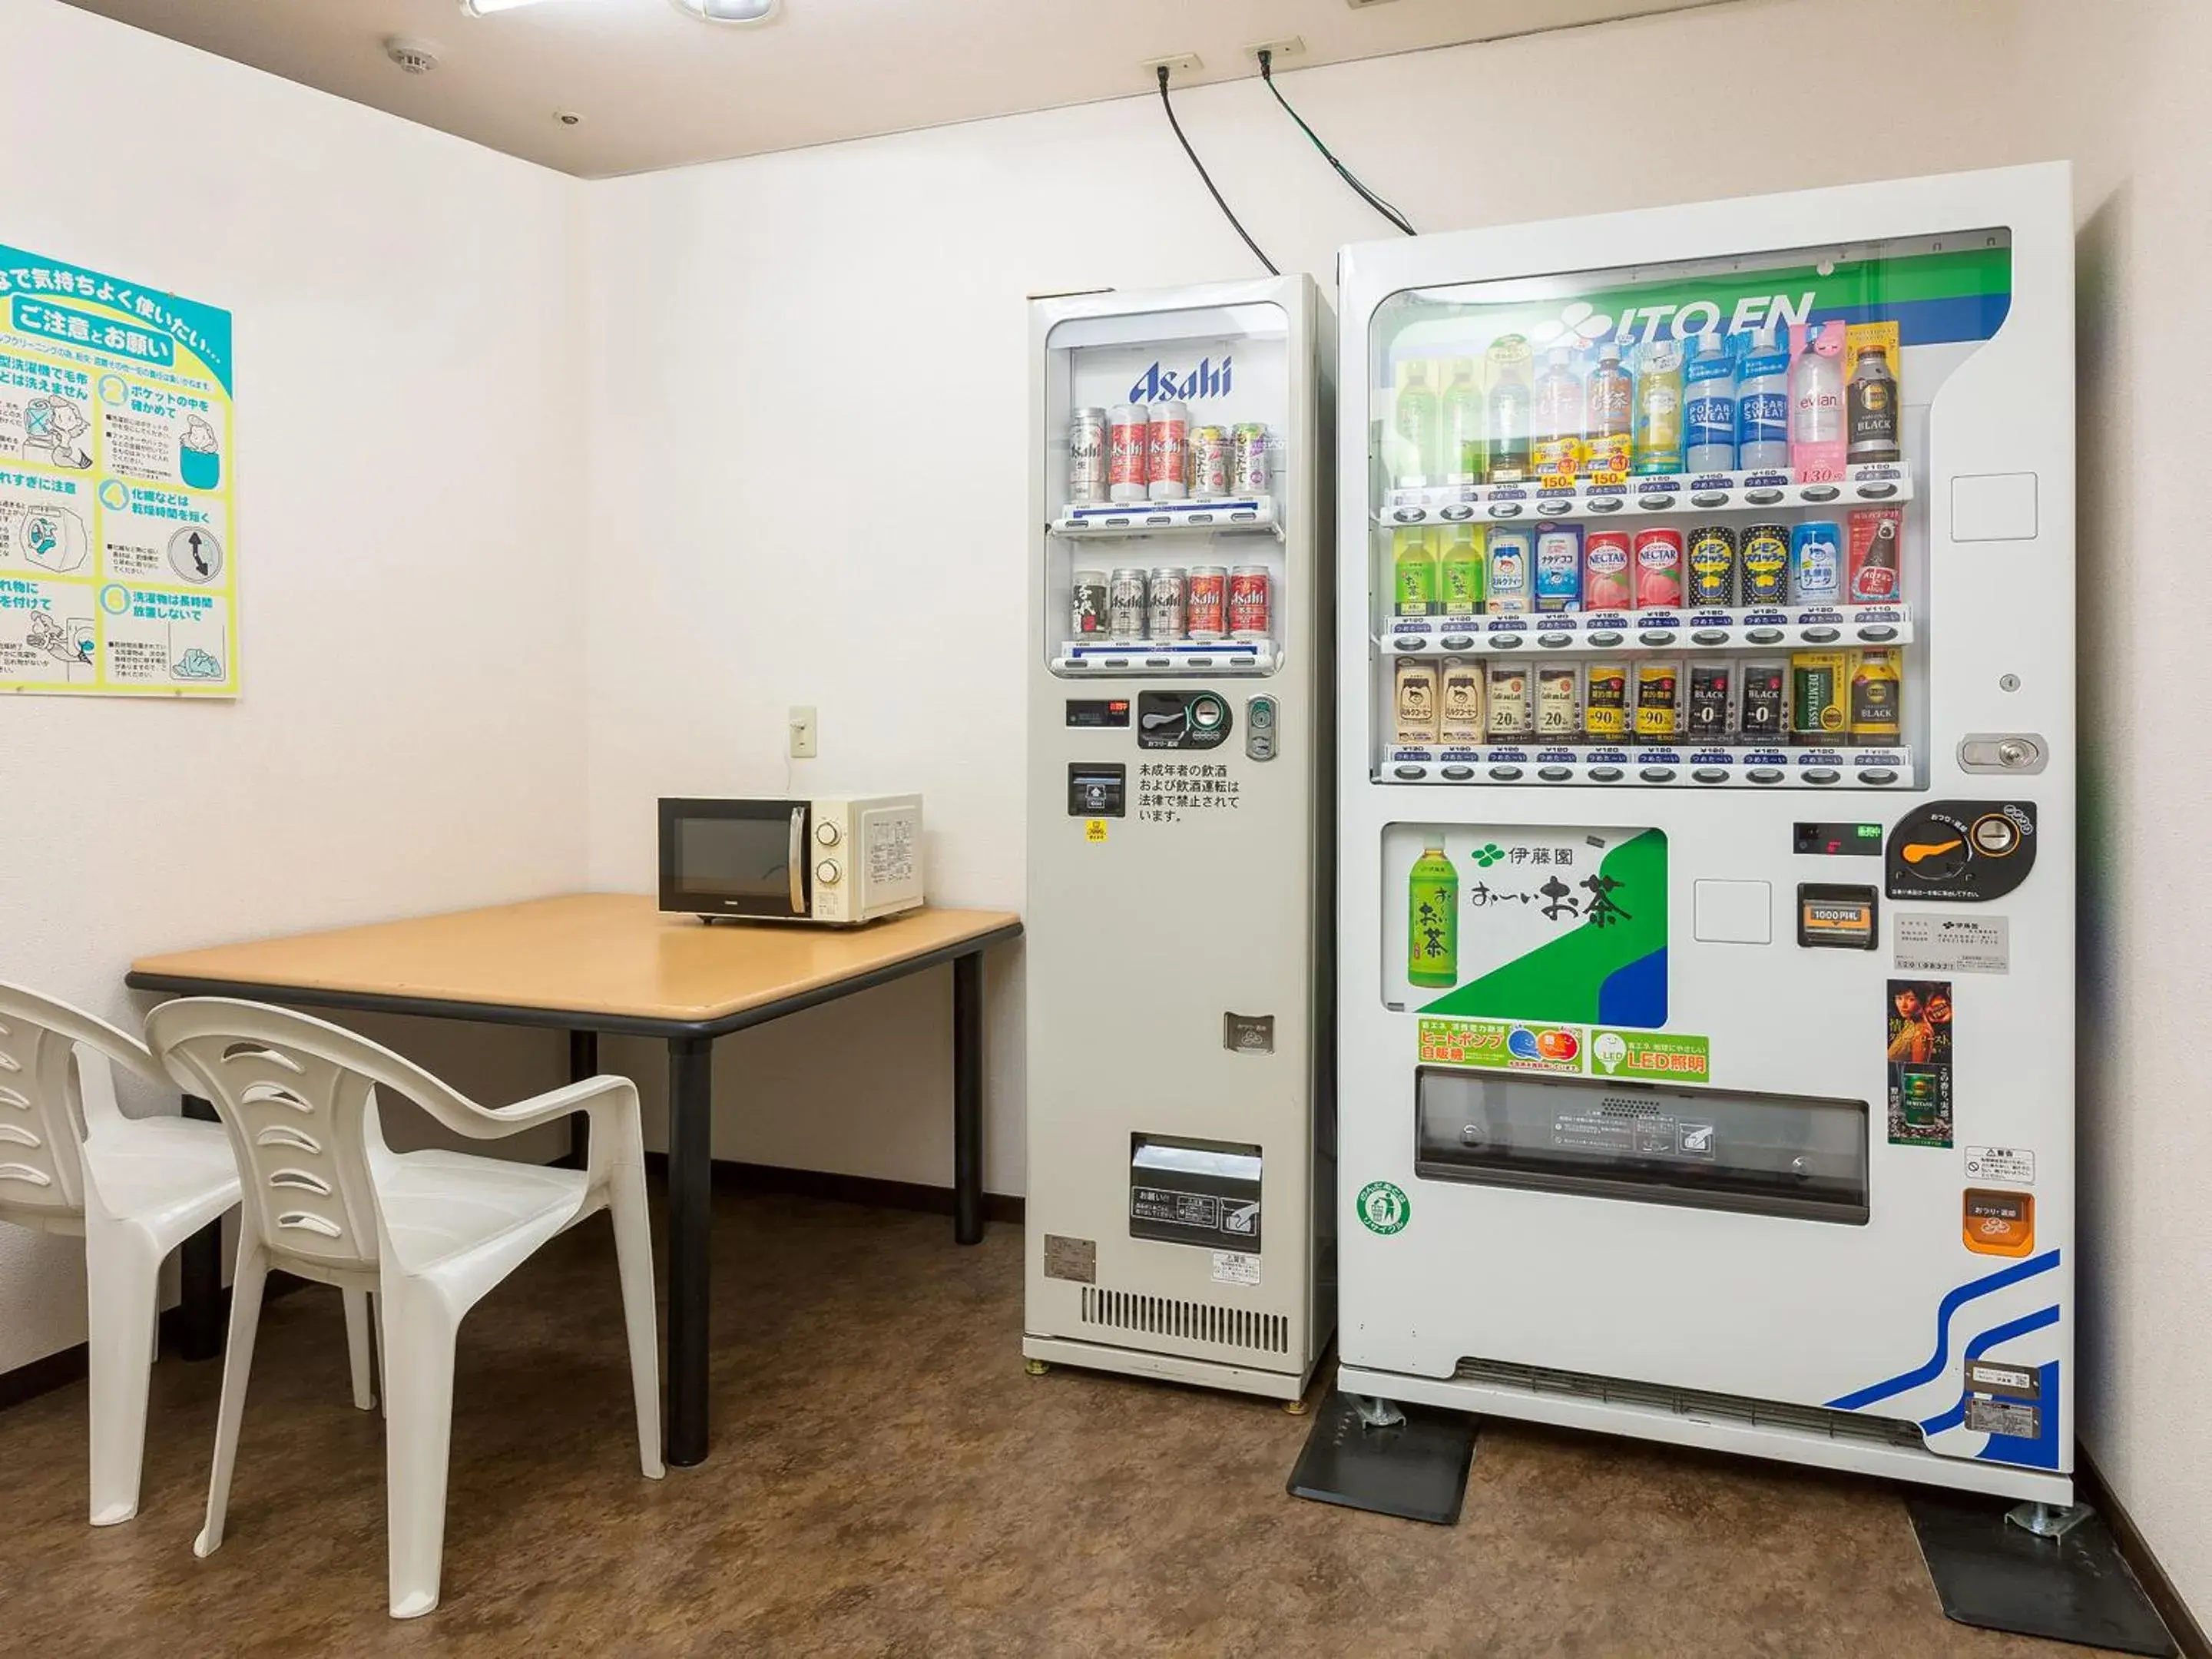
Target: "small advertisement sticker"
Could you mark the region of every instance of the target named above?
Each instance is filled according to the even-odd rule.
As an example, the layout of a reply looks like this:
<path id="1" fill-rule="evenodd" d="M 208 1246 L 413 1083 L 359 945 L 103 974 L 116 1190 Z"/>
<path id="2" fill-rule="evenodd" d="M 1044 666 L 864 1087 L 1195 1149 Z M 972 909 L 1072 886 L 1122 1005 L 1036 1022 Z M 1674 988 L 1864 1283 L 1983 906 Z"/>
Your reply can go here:
<path id="1" fill-rule="evenodd" d="M 1896 969 L 1900 972 L 2008 974 L 2009 969 L 2008 919 L 2003 916 L 1897 915 L 1893 917 Z"/>
<path id="2" fill-rule="evenodd" d="M 1484 1069 L 1516 1070 L 1577 1075 L 1583 1073 L 1586 1038 L 1582 1028 L 1512 1020 L 1424 1018 L 1418 1022 L 1420 1063 Z"/>
<path id="3" fill-rule="evenodd" d="M 1948 981 L 1888 980 L 1886 1026 L 1887 1080 L 1887 1140 L 1892 1145 L 1948 1148 L 1953 1145 L 1952 1054 L 1954 1039 L 1952 987 Z"/>
<path id="4" fill-rule="evenodd" d="M 1969 1146 L 1965 1150 L 1965 1172 L 1971 1179 L 1995 1181 L 2014 1186 L 2033 1186 L 2035 1180 L 2035 1152 L 2032 1150 L 2014 1148 Z"/>
<path id="5" fill-rule="evenodd" d="M 1710 1081 L 1710 1045 L 1708 1037 L 1699 1036 L 1601 1029 L 1593 1031 L 1590 1049 L 1592 1071 L 1605 1077 L 1703 1084 Z"/>

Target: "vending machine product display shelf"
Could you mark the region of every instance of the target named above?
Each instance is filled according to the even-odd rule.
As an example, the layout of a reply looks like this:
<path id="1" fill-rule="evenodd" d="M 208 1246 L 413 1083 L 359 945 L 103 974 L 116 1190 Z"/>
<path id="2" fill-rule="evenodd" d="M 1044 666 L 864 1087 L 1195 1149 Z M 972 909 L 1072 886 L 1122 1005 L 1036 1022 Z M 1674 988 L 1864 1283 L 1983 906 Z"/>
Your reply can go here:
<path id="1" fill-rule="evenodd" d="M 1284 532 L 1274 500 L 1268 496 L 1248 496 L 1214 500 L 1066 505 L 1049 526 L 1053 532 L 1068 538 L 1119 538 L 1179 532 L 1269 532 L 1279 538 Z"/>
<path id="2" fill-rule="evenodd" d="M 1194 675 L 1214 677 L 1269 674 L 1280 665 L 1280 652 L 1273 641 L 1231 639 L 1206 642 L 1182 641 L 1158 642 L 1139 640 L 1065 641 L 1049 663 L 1054 672 L 1071 676 L 1135 675 L 1147 677 Z"/>
<path id="3" fill-rule="evenodd" d="M 1372 777 L 1382 783 L 1474 785 L 1589 785 L 1618 787 L 1910 788 L 1915 787 L 1911 750 L 1902 747 L 1770 749 L 1582 745 L 1570 749 L 1524 745 L 1395 747 Z"/>
<path id="4" fill-rule="evenodd" d="M 1577 653 L 1662 651 L 1697 653 L 1819 647 L 1902 646 L 1915 640 L 1911 608 L 1902 603 L 1845 607 L 1790 607 L 1627 612 L 1558 612 L 1517 616 L 1395 619 L 1376 647 L 1389 654 Z"/>
<path id="5" fill-rule="evenodd" d="M 1697 517 L 1717 513 L 1770 512 L 1796 508 L 1898 503 L 1912 499 L 1911 472 L 1902 462 L 1862 464 L 1847 468 L 1842 480 L 1801 483 L 1787 471 L 1632 477 L 1620 483 L 1548 484 L 1534 481 L 1515 483 L 1392 489 L 1375 517 L 1378 526 L 1389 528 L 1476 520 L 1650 519 Z"/>

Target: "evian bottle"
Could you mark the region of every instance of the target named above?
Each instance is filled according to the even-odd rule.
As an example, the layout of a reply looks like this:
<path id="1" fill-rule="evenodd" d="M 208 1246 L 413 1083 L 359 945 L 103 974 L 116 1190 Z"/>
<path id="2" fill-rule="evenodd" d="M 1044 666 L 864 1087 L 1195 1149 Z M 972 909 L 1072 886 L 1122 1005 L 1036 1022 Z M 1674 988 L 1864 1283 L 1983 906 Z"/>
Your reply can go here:
<path id="1" fill-rule="evenodd" d="M 1840 325 L 1830 324 L 1804 330 L 1801 349 L 1791 369 L 1791 467 L 1799 483 L 1836 482 L 1843 477 L 1845 447 L 1844 417 L 1844 380 L 1841 359 L 1844 331 Z"/>

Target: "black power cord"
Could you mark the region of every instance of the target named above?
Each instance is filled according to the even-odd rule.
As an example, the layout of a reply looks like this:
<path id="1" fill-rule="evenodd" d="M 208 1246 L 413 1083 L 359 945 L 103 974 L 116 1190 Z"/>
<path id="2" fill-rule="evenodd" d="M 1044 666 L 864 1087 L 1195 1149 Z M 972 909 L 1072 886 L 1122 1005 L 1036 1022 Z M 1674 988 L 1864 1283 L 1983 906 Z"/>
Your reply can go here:
<path id="1" fill-rule="evenodd" d="M 1288 102 L 1272 79 L 1272 50 L 1261 49 L 1257 55 L 1262 79 L 1282 107 L 1350 188 L 1402 233 L 1411 237 L 1418 234 L 1405 216 L 1364 185 L 1328 147 Z M 1161 75 L 1164 96 L 1165 70 Z"/>
<path id="2" fill-rule="evenodd" d="M 1169 97 L 1170 70 L 1164 64 L 1158 67 L 1158 92 L 1170 126 L 1218 206 L 1243 240 L 1270 275 L 1280 275 L 1279 268 L 1268 258 L 1228 206 L 1180 125 Z"/>

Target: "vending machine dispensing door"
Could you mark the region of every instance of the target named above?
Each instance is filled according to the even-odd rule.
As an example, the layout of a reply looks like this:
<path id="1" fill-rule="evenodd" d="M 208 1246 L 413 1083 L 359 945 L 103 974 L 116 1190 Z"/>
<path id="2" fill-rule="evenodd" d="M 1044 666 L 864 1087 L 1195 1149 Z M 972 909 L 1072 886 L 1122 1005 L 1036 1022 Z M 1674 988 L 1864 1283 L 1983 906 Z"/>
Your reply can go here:
<path id="1" fill-rule="evenodd" d="M 1327 998 L 1332 912 L 1328 830 L 1333 789 L 1328 539 L 1329 317 L 1309 279 L 1293 278 L 1036 302 L 1033 309 L 1034 406 L 1028 907 L 1028 1268 L 1024 1352 L 1030 1358 L 1297 1399 L 1333 1328 Z"/>

